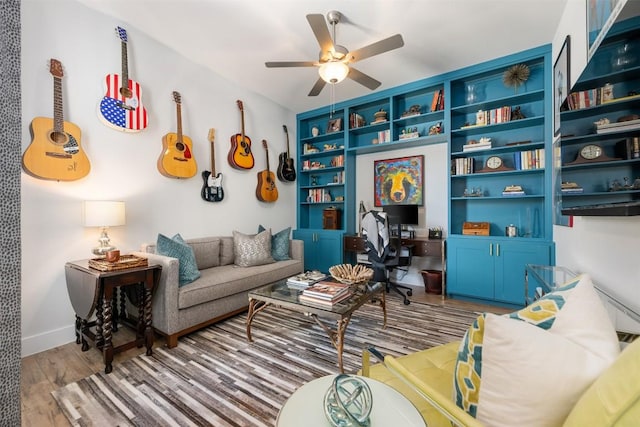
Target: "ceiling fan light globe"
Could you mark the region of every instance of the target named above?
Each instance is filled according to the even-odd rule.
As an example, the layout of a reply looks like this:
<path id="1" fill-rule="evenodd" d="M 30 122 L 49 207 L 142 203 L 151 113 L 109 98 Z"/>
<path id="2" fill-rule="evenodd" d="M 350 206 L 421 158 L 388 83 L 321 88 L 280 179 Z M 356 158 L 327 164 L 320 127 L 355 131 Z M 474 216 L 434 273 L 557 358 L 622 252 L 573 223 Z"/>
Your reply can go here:
<path id="1" fill-rule="evenodd" d="M 347 76 L 349 72 L 349 68 L 345 63 L 338 61 L 331 61 L 321 65 L 319 68 L 319 74 L 322 79 L 326 82 L 331 84 L 335 84 L 340 82 L 344 80 Z"/>

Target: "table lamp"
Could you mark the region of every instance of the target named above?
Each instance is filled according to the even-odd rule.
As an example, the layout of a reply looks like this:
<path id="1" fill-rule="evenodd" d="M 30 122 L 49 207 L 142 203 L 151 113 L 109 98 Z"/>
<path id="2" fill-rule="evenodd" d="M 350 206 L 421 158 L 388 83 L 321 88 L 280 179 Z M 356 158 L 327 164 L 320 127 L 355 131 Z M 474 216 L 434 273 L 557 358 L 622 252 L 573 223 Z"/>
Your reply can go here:
<path id="1" fill-rule="evenodd" d="M 87 227 L 101 227 L 101 234 L 99 240 L 99 245 L 92 250 L 93 254 L 103 256 L 109 251 L 116 249 L 113 245 L 110 244 L 110 239 L 107 233 L 108 227 L 125 225 L 125 203 L 120 201 L 84 201 L 84 225 Z"/>

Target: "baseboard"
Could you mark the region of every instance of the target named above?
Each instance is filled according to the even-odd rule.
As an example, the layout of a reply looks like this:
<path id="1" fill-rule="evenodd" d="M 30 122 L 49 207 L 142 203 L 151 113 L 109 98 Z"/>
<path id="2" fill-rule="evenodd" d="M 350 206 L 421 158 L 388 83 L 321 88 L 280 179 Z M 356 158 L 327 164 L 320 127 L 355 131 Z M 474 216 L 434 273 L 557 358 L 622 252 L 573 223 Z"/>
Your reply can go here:
<path id="1" fill-rule="evenodd" d="M 75 342 L 75 325 L 70 325 L 64 327 L 28 337 L 23 337 L 21 341 L 21 357 L 25 357 L 66 344 L 70 342 Z"/>

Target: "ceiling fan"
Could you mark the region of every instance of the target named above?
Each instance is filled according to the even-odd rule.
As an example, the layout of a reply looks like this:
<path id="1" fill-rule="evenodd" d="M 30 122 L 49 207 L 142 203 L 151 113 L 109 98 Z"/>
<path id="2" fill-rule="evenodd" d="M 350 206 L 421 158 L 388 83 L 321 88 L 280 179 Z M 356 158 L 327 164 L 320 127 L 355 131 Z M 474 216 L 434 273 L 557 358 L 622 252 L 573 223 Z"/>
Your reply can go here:
<path id="1" fill-rule="evenodd" d="M 326 83 L 335 84 L 347 77 L 372 90 L 380 86 L 381 82 L 354 68 L 351 64 L 356 62 L 403 46 L 404 42 L 400 33 L 353 51 L 350 51 L 343 46 L 336 44 L 335 29 L 342 16 L 340 12 L 334 10 L 327 13 L 327 20 L 332 28 L 332 34 L 330 34 L 323 14 L 307 14 L 307 19 L 320 46 L 319 61 L 277 61 L 264 63 L 268 68 L 285 67 L 319 67 L 319 78 L 307 96 L 317 96 L 321 91 Z"/>

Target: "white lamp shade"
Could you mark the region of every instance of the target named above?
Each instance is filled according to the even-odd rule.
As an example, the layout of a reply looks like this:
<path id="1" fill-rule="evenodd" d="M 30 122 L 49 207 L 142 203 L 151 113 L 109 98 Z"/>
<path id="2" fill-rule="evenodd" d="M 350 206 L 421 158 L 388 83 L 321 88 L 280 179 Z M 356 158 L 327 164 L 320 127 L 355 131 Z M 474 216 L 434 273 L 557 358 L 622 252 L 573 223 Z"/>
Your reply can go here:
<path id="1" fill-rule="evenodd" d="M 349 72 L 349 69 L 347 65 L 340 61 L 334 60 L 329 62 L 322 64 L 319 69 L 319 74 L 322 79 L 328 83 L 334 84 L 340 82 L 346 78 Z"/>
<path id="2" fill-rule="evenodd" d="M 120 226 L 125 225 L 125 203 L 121 201 L 84 201 L 84 225 L 87 227 L 101 227 Z"/>

